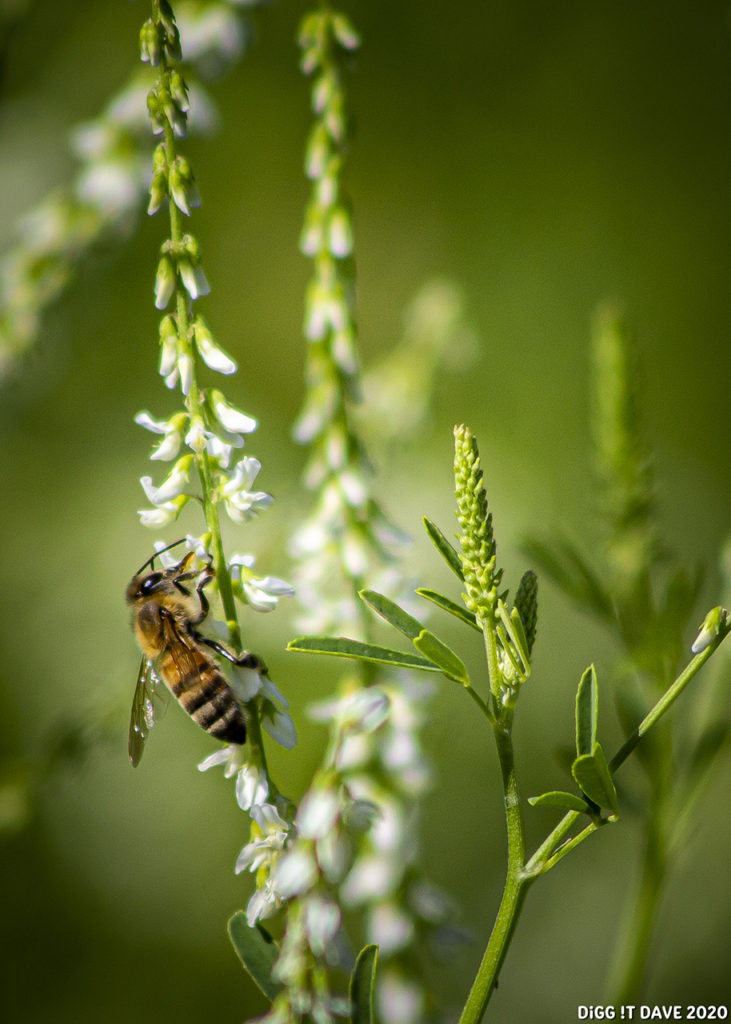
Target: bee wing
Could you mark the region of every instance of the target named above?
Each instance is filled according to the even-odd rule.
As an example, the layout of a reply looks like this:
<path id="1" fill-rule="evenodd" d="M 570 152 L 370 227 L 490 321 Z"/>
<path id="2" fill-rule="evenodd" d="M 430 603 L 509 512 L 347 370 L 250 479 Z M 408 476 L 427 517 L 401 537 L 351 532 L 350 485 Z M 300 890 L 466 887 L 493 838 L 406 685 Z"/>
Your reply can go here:
<path id="1" fill-rule="evenodd" d="M 167 705 L 167 691 L 157 675 L 151 660 L 143 658 L 141 664 L 133 698 L 130 721 L 128 748 L 131 763 L 135 768 L 141 759 L 147 735 L 164 713 Z"/>
<path id="2" fill-rule="evenodd" d="M 198 647 L 186 634 L 179 629 L 173 617 L 166 609 L 162 609 L 161 616 L 166 643 L 166 649 L 175 666 L 179 681 L 190 680 L 198 677 L 201 670 L 201 662 Z"/>

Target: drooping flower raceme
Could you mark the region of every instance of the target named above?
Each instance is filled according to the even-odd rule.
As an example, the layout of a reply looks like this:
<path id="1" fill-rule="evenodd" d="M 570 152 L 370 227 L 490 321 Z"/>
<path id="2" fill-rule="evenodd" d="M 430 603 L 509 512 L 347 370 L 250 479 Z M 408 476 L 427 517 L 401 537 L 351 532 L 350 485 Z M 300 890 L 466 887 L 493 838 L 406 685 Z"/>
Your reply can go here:
<path id="1" fill-rule="evenodd" d="M 137 415 L 136 422 L 159 438 L 151 454 L 152 461 L 169 467 L 161 481 L 148 474 L 140 479 L 148 505 L 139 512 L 141 523 L 157 529 L 174 523 L 193 497 L 201 499 L 205 517 L 205 533 L 187 538 L 187 546 L 203 563 L 212 564 L 226 622 L 204 625 L 237 651 L 242 648 L 235 599 L 262 613 L 273 610 L 282 596 L 292 596 L 293 588 L 279 577 L 256 573 L 254 554 L 243 552 L 225 558 L 219 521 L 222 509 L 235 524 L 243 524 L 270 506 L 273 497 L 254 486 L 262 466 L 255 457 L 243 453 L 245 438 L 257 428 L 256 420 L 230 402 L 219 385 L 202 389 L 198 377 L 203 366 L 216 375 L 231 376 L 238 365 L 214 337 L 213 331 L 194 304 L 210 290 L 196 237 L 184 226 L 200 202 L 192 168 L 178 146 L 186 134 L 191 98 L 180 68 L 181 41 L 169 0 L 152 0 L 152 15 L 141 28 L 141 58 L 157 70 L 157 77 L 146 101 L 153 132 L 159 140 L 153 153 L 153 169 L 148 212 L 153 215 L 167 206 L 171 233 L 161 246 L 154 287 L 155 305 L 162 314 L 159 330 L 159 371 L 168 389 L 181 393 L 183 406 L 164 419 L 145 411 Z M 281 900 L 270 879 L 291 827 L 292 808 L 269 777 L 261 734 L 262 727 L 278 742 L 289 749 L 297 740 L 285 699 L 261 666 L 226 665 L 226 676 L 237 699 L 247 708 L 248 748 L 233 743 L 215 752 L 200 764 L 201 771 L 221 764 L 227 777 L 235 777 L 236 801 L 251 816 L 251 837 L 238 858 L 236 869 L 254 871 L 257 885 L 248 910 L 251 923 L 274 912 Z M 176 557 L 169 552 L 159 555 L 164 566 Z"/>
<path id="2" fill-rule="evenodd" d="M 290 845 L 274 872 L 274 881 L 289 898 L 286 928 L 274 974 L 287 986 L 265 1020 L 296 1022 L 306 1016 L 328 1022 L 341 1012 L 343 951 L 347 945 L 341 909 L 358 908 L 364 922 L 363 939 L 381 944 L 378 1001 L 383 1024 L 409 1024 L 420 1019 L 425 1003 L 424 988 L 400 957 L 422 923 L 417 902 L 410 897 L 411 882 L 418 880 L 415 801 L 431 779 L 418 736 L 427 688 L 418 694 L 395 679 L 386 685 L 367 669 L 342 681 L 340 694 L 313 713 L 330 727 L 328 755 L 300 804 Z M 303 71 L 313 77 L 312 102 L 314 121 L 307 146 L 304 168 L 313 185 L 301 239 L 301 249 L 313 262 L 313 275 L 305 297 L 304 333 L 308 344 L 306 400 L 296 426 L 296 438 L 310 447 L 304 483 L 317 494 L 315 507 L 293 538 L 293 551 L 298 560 L 297 590 L 307 613 L 304 629 L 317 632 L 369 632 L 358 593 L 366 581 L 387 590 L 404 586 L 394 567 L 394 557 L 405 538 L 389 522 L 374 497 L 369 464 L 353 411 L 360 388 L 354 319 L 351 259 L 353 236 L 341 179 L 346 143 L 345 101 L 341 72 L 342 56 L 356 47 L 359 38 L 345 17 L 325 6 L 304 18 L 300 38 Z"/>

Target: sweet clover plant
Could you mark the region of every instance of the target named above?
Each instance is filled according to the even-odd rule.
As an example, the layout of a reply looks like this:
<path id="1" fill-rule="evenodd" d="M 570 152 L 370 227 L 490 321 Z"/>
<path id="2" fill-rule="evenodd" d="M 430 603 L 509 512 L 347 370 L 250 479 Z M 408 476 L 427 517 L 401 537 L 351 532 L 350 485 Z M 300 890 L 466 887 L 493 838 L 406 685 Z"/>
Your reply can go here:
<path id="1" fill-rule="evenodd" d="M 0 370 L 8 370 L 37 335 L 40 314 L 67 282 L 83 254 L 105 234 L 123 235 L 143 202 L 162 229 L 153 288 L 159 373 L 170 396 L 166 413 L 137 412 L 136 423 L 156 437 L 138 520 L 149 529 L 182 532 L 196 567 L 212 566 L 215 610 L 204 627 L 241 652 L 240 614 L 273 611 L 284 596 L 300 600 L 299 636 L 288 643 L 291 680 L 310 655 L 340 659 L 343 668 L 334 693 L 309 711 L 328 730 L 323 751 L 298 799 L 279 788 L 266 761 L 265 733 L 288 751 L 298 738 L 286 699 L 264 669 L 223 667 L 247 719 L 248 743 L 218 748 L 197 767 L 221 767 L 246 821 L 246 841 L 230 867 L 243 877 L 241 902 L 227 923 L 233 950 L 267 1001 L 265 1023 L 419 1024 L 441 1016 L 430 980 L 428 950 L 453 928 L 453 901 L 424 872 L 419 803 L 433 783 L 423 731 L 437 685 L 460 687 L 496 750 L 503 803 L 507 854 L 502 894 L 481 960 L 464 943 L 460 955 L 474 958 L 474 981 L 464 996 L 459 1024 L 478 1024 L 485 1016 L 531 888 L 582 844 L 634 812 L 643 824 L 644 848 L 638 892 L 631 894 L 608 985 L 609 1000 L 622 1004 L 638 994 L 669 869 L 687 836 L 697 798 L 729 733 L 728 721 L 710 707 L 706 719 L 690 728 L 673 707 L 731 630 L 731 616 L 721 605 L 708 611 L 689 652 L 682 642 L 699 594 L 699 580 L 674 563 L 659 535 L 650 455 L 641 430 L 634 349 L 623 318 L 609 306 L 598 313 L 592 344 L 594 370 L 593 445 L 604 545 L 589 559 L 577 545 L 532 540 L 523 547 L 530 564 L 515 582 L 504 577 L 478 440 L 466 424 L 454 428 L 454 520 L 450 528 L 424 515 L 425 533 L 454 578 L 451 591 L 435 590 L 428 566 L 416 581 L 407 577 L 407 538 L 384 511 L 365 436 L 369 414 L 384 448 L 418 440 L 428 418 L 429 396 L 447 357 L 468 359 L 473 340 L 463 328 L 459 294 L 449 283 L 432 282 L 411 314 L 412 331 L 376 372 L 361 373 L 354 292 L 354 228 L 344 176 L 350 136 L 346 72 L 361 42 L 349 18 L 323 0 L 303 19 L 298 36 L 301 71 L 309 86 L 311 119 L 303 166 L 310 187 L 299 246 L 311 269 L 304 299 L 305 384 L 293 435 L 307 451 L 302 483 L 310 508 L 288 543 L 292 584 L 259 570 L 254 552 L 225 550 L 224 520 L 236 536 L 274 500 L 258 483 L 262 465 L 246 446 L 259 425 L 227 397 L 224 381 L 237 373 L 237 363 L 201 309 L 210 288 L 194 227 L 201 196 L 185 145 L 191 120 L 205 128 L 208 105 L 192 76 L 216 74 L 244 50 L 243 1 L 185 5 L 153 0 L 139 37 L 143 69 L 76 138 L 83 166 L 71 190 L 39 208 L 6 262 Z M 612 634 L 623 654 L 611 676 L 589 663 L 575 684 L 573 743 L 562 786 L 528 796 L 518 772 L 514 731 L 523 693 L 543 676 L 537 650 L 539 573 L 559 586 Z M 550 809 L 556 820 L 531 850 L 525 821 L 536 807 Z M 625 736 L 614 752 L 606 750 L 605 714 L 611 692 Z M 632 755 L 644 775 L 641 793 L 624 787 L 620 769 Z M 168 536 L 155 543 L 162 565 L 174 564 Z M 481 663 L 474 669 L 470 646 L 478 637 Z"/>

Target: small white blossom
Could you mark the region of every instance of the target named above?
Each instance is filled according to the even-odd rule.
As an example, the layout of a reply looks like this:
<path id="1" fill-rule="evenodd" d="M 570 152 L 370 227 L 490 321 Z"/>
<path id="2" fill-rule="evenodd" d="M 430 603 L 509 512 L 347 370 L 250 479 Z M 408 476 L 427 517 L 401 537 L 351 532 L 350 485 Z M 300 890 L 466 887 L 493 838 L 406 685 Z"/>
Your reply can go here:
<path id="1" fill-rule="evenodd" d="M 378 728 L 387 718 L 390 704 L 388 696 L 378 687 L 373 686 L 349 693 L 335 700 L 316 704 L 310 708 L 310 716 L 317 721 L 333 721 L 342 729 L 353 729 L 371 732 Z"/>
<path id="2" fill-rule="evenodd" d="M 260 461 L 252 457 L 245 457 L 235 464 L 233 473 L 228 480 L 220 489 L 230 518 L 236 522 L 244 522 L 259 511 L 268 507 L 273 502 L 273 497 L 265 492 L 249 490 L 261 467 Z"/>
<path id="3" fill-rule="evenodd" d="M 357 860 L 344 882 L 341 891 L 343 900 L 349 905 L 355 906 L 384 898 L 391 895 L 400 877 L 401 865 L 388 856 L 373 854 L 362 856 Z"/>
<path id="4" fill-rule="evenodd" d="M 334 828 L 340 813 L 341 804 L 337 792 L 327 787 L 316 787 L 307 792 L 300 803 L 296 820 L 299 835 L 306 839 L 321 839 Z"/>
<path id="5" fill-rule="evenodd" d="M 231 665 L 227 670 L 227 678 L 238 700 L 243 703 L 250 701 L 262 691 L 266 679 L 258 669 L 245 667 L 238 665 Z M 228 634 L 224 626 L 224 634 Z"/>
<path id="6" fill-rule="evenodd" d="M 414 933 L 414 921 L 400 906 L 391 902 L 383 902 L 375 905 L 369 914 L 368 929 L 368 939 L 379 946 L 379 954 L 385 957 L 390 956 L 408 946 Z"/>
<path id="7" fill-rule="evenodd" d="M 281 897 L 272 884 L 267 881 L 259 888 L 255 890 L 247 905 L 247 922 L 252 929 L 259 920 L 265 919 L 273 915 L 281 904 Z"/>
<path id="8" fill-rule="evenodd" d="M 226 352 L 215 343 L 210 331 L 204 321 L 199 316 L 194 325 L 194 339 L 201 356 L 210 369 L 228 375 L 236 372 L 237 364 Z"/>
<path id="9" fill-rule="evenodd" d="M 253 577 L 243 583 L 243 589 L 252 608 L 259 611 L 269 611 L 275 608 L 281 596 L 292 597 L 295 592 L 293 587 L 285 581 L 277 577 L 268 576 L 263 578 Z"/>
<path id="10" fill-rule="evenodd" d="M 257 427 L 257 421 L 234 407 L 227 403 L 220 391 L 215 391 L 212 396 L 212 404 L 216 417 L 225 429 L 232 432 L 245 434 L 253 432 Z"/>
<path id="11" fill-rule="evenodd" d="M 301 844 L 286 852 L 279 858 L 273 871 L 272 882 L 276 890 L 285 900 L 308 891 L 315 882 L 317 875 L 317 865 L 312 848 Z"/>
<path id="12" fill-rule="evenodd" d="M 210 286 L 202 267 L 199 263 L 195 264 L 188 259 L 182 257 L 178 263 L 178 271 L 184 286 L 191 299 L 195 300 L 210 293 Z M 233 369 L 224 372 L 235 372 L 237 364 L 233 363 Z M 210 365 L 203 352 L 200 352 L 205 361 Z M 213 365 L 211 368 L 216 369 Z"/>
<path id="13" fill-rule="evenodd" d="M 266 800 L 269 789 L 269 781 L 265 772 L 259 766 L 246 764 L 242 767 L 238 773 L 236 781 L 236 799 L 242 810 L 249 811 L 253 806 L 263 804 Z"/>
<path id="14" fill-rule="evenodd" d="M 316 957 L 324 956 L 330 944 L 335 937 L 339 929 L 342 916 L 339 908 L 335 902 L 323 896 L 313 895 L 306 901 L 304 912 L 303 925 L 310 948 Z"/>
<path id="15" fill-rule="evenodd" d="M 271 711 L 265 707 L 262 714 L 262 726 L 277 743 L 286 749 L 291 749 L 297 744 L 297 735 L 295 725 L 290 715 L 283 711 L 272 707 Z"/>
<path id="16" fill-rule="evenodd" d="M 380 982 L 377 992 L 379 1018 L 388 1024 L 421 1024 L 424 1018 L 425 1002 L 423 991 L 417 983 L 405 977 L 395 968 L 387 968 L 380 972 Z"/>
<path id="17" fill-rule="evenodd" d="M 272 865 L 276 856 L 283 850 L 289 829 L 289 825 L 281 817 L 273 804 L 262 803 L 251 806 L 251 817 L 259 827 L 262 833 L 261 837 L 253 840 L 244 847 L 238 857 L 235 868 L 236 873 L 240 873 L 246 869 L 255 874 L 263 864 Z"/>
<path id="18" fill-rule="evenodd" d="M 152 528 L 161 528 L 171 524 L 178 516 L 180 509 L 179 503 L 171 502 L 159 506 L 153 509 L 146 509 L 138 510 L 138 514 L 142 525 Z"/>
<path id="19" fill-rule="evenodd" d="M 182 351 L 179 355 L 177 363 L 177 370 L 180 376 L 181 388 L 182 393 L 186 396 L 190 393 L 193 379 L 193 362 L 192 358 L 188 352 Z"/>
<path id="20" fill-rule="evenodd" d="M 224 772 L 224 776 L 227 778 L 234 776 L 241 768 L 243 759 L 245 755 L 245 750 L 243 746 L 239 744 L 230 744 L 214 752 L 203 760 L 198 766 L 198 770 L 202 772 L 219 765 L 225 765 Z"/>

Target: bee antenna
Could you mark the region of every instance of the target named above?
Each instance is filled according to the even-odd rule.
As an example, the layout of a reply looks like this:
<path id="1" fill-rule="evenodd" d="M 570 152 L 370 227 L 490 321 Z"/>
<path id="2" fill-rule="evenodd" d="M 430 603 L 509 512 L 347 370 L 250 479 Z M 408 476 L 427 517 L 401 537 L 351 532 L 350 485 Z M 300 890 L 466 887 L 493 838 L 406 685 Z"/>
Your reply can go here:
<path id="1" fill-rule="evenodd" d="M 140 566 L 135 575 L 139 575 L 148 565 L 151 566 L 156 558 L 163 553 L 185 542 L 187 538 L 182 538 L 158 550 Z"/>

